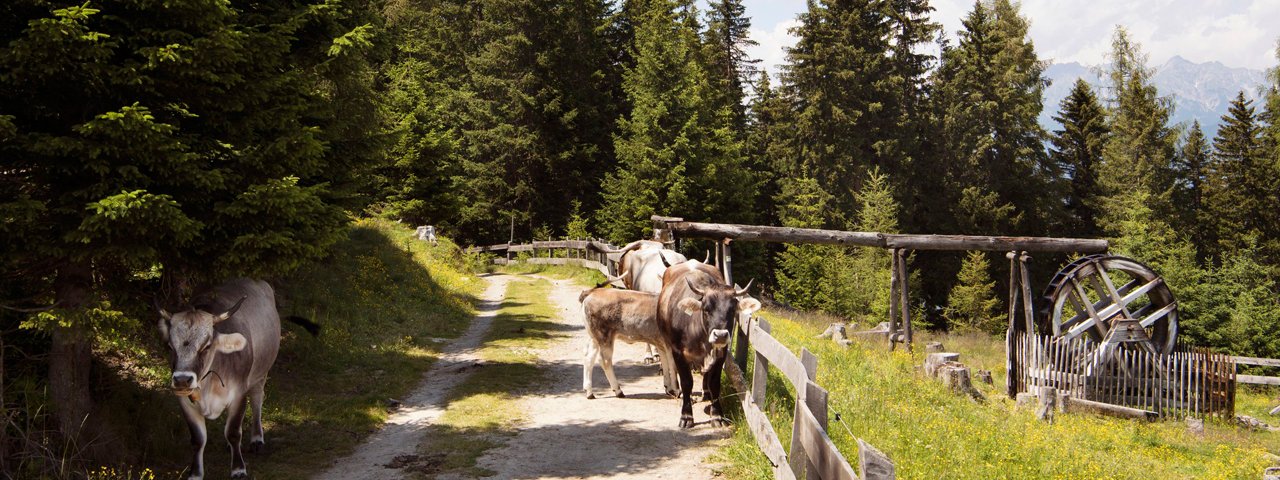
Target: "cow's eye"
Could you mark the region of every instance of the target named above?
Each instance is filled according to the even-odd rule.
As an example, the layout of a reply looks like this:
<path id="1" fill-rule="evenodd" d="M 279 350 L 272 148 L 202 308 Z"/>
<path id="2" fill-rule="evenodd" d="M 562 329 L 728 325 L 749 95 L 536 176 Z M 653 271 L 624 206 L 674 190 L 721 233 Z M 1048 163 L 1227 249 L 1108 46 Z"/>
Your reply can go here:
<path id="1" fill-rule="evenodd" d="M 188 341 L 184 341 L 183 344 L 183 346 L 189 346 L 190 344 L 190 342 Z"/>

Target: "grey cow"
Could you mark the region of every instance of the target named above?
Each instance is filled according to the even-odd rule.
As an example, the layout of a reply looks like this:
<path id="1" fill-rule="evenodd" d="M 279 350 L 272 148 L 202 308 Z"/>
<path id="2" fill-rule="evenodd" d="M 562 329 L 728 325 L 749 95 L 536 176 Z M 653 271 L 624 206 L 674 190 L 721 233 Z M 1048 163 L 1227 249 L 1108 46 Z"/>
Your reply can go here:
<path id="1" fill-rule="evenodd" d="M 241 431 L 247 400 L 252 402 L 253 413 L 250 450 L 257 451 L 264 445 L 262 410 L 265 381 L 278 353 L 280 340 L 280 322 L 272 286 L 260 280 L 237 279 L 216 287 L 188 309 L 172 314 L 157 305 L 160 316 L 159 329 L 170 350 L 172 372 L 171 385 L 190 429 L 193 457 L 187 479 L 204 478 L 203 452 L 207 442 L 206 419 L 216 419 L 226 410 L 228 414 L 224 433 L 232 454 L 231 478 L 249 478 L 240 447 Z M 287 318 L 304 326 L 314 335 L 319 326 L 298 317 Z"/>

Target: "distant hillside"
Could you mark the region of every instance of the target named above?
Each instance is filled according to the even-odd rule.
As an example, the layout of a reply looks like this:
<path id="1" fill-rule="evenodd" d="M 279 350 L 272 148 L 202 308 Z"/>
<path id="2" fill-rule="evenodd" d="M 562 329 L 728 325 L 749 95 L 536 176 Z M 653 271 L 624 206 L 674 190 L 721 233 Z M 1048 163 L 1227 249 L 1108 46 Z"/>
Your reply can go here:
<path id="1" fill-rule="evenodd" d="M 1153 80 L 1161 95 L 1173 97 L 1175 108 L 1171 123 L 1190 125 L 1193 120 L 1199 120 L 1207 135 L 1212 137 L 1220 122 L 1220 117 L 1226 113 L 1231 99 L 1241 90 L 1258 105 L 1258 89 L 1264 83 L 1265 75 L 1263 71 L 1228 67 L 1218 62 L 1194 63 L 1176 55 L 1164 64 L 1157 67 Z M 1045 74 L 1052 82 L 1045 92 L 1044 110 L 1040 117 L 1040 122 L 1049 132 L 1060 126 L 1052 118 L 1077 78 L 1084 78 L 1096 88 L 1102 84 L 1095 68 L 1073 63 L 1053 64 L 1046 69 Z M 1099 90 L 1100 95 L 1104 98 L 1108 95 Z"/>

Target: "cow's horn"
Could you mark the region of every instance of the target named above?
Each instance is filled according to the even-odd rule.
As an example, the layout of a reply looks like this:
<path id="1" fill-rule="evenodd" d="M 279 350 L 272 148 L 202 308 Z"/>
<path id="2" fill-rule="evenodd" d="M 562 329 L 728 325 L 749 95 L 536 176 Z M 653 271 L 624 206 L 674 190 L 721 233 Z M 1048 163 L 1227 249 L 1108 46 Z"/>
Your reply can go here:
<path id="1" fill-rule="evenodd" d="M 617 276 L 606 275 L 607 279 L 608 279 L 609 283 L 616 282 L 624 282 L 623 278 L 629 275 L 629 270 L 622 272 Z"/>
<path id="2" fill-rule="evenodd" d="M 750 287 L 754 279 L 751 279 L 745 287 L 738 287 L 737 284 L 734 285 L 735 289 L 735 296 L 741 296 L 746 294 Z"/>
<path id="3" fill-rule="evenodd" d="M 664 254 L 660 251 L 659 252 L 659 256 L 664 266 L 664 267 L 669 268 L 672 266 L 667 260 Z"/>
<path id="4" fill-rule="evenodd" d="M 704 290 L 700 289 L 694 284 L 690 278 L 686 277 L 685 279 L 687 284 L 692 292 L 699 296 L 704 296 Z"/>
<path id="5" fill-rule="evenodd" d="M 159 298 L 154 298 L 153 303 L 154 307 L 161 317 L 167 320 L 172 320 L 172 315 L 166 310 L 162 307 L 160 303 Z"/>
<path id="6" fill-rule="evenodd" d="M 705 264 L 709 263 L 710 255 L 709 249 L 706 253 L 704 260 L 701 262 Z"/>
<path id="7" fill-rule="evenodd" d="M 236 313 L 243 303 L 247 298 L 247 296 L 243 296 L 228 310 L 220 314 L 215 317 L 214 323 L 216 323 L 227 320 Z"/>
<path id="8" fill-rule="evenodd" d="M 630 243 L 622 248 L 614 250 L 603 250 L 603 253 L 610 254 L 624 253 L 635 249 L 640 246 L 642 241 L 638 240 Z"/>

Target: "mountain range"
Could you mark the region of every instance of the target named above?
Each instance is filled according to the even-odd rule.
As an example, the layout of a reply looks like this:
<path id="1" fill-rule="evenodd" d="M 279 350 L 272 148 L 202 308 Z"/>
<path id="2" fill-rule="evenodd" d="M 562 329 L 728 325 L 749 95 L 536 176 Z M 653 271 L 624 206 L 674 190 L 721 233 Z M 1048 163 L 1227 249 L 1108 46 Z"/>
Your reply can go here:
<path id="1" fill-rule="evenodd" d="M 1265 73 L 1260 70 L 1228 67 L 1219 62 L 1194 63 L 1179 56 L 1174 56 L 1162 65 L 1155 68 L 1152 83 L 1157 87 L 1159 95 L 1171 97 L 1174 107 L 1171 124 L 1189 127 L 1193 120 L 1199 120 L 1207 137 L 1212 138 L 1221 122 L 1221 116 L 1227 113 L 1229 104 L 1242 89 L 1247 98 L 1254 101 L 1254 107 L 1260 112 L 1260 88 L 1265 82 Z M 1059 111 L 1061 101 L 1066 97 L 1077 78 L 1083 78 L 1090 83 L 1101 100 L 1105 101 L 1109 94 L 1101 88 L 1104 84 L 1098 67 L 1086 66 L 1076 62 L 1050 64 L 1044 74 L 1051 82 L 1044 94 L 1044 109 L 1039 118 L 1041 124 L 1049 133 L 1061 126 L 1051 118 Z"/>

